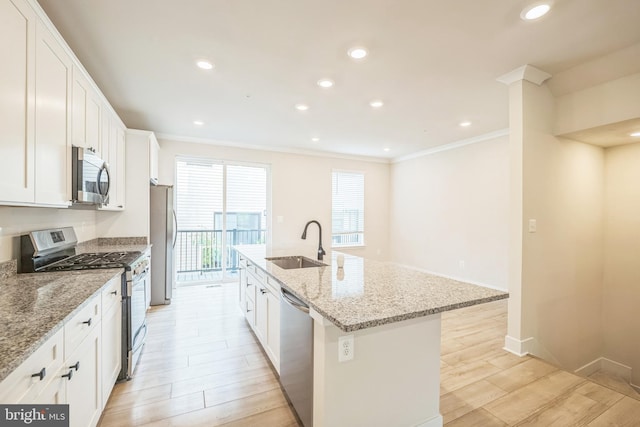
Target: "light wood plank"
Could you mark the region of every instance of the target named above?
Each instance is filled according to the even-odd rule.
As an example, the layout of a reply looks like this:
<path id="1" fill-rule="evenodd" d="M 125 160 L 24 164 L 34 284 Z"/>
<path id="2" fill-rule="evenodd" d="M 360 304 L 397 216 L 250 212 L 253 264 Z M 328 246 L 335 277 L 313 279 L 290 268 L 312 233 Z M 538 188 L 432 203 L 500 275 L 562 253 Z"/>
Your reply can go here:
<path id="1" fill-rule="evenodd" d="M 637 427 L 640 423 L 640 401 L 639 401 L 626 396 L 616 403 L 608 410 L 587 425 L 590 427 L 606 427 L 604 426 Z"/>
<path id="2" fill-rule="evenodd" d="M 488 404 L 484 408 L 503 421 L 511 425 L 523 420 L 556 398 L 563 394 L 568 390 L 576 387 L 585 381 L 585 380 L 572 374 L 562 371 L 556 371 L 551 374 L 518 389 Z"/>

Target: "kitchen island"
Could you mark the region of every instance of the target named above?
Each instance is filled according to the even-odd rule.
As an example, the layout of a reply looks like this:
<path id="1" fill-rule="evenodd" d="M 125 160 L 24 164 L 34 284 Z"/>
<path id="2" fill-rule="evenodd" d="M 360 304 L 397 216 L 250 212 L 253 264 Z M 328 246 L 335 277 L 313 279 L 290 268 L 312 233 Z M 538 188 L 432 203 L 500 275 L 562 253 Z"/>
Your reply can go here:
<path id="1" fill-rule="evenodd" d="M 441 312 L 507 298 L 507 293 L 414 270 L 389 263 L 378 262 L 344 254 L 344 267 L 338 269 L 336 259 L 339 253 L 333 252 L 323 267 L 283 269 L 264 258 L 291 254 L 272 252 L 263 245 L 246 245 L 235 248 L 248 266 L 264 273 L 268 279 L 294 295 L 310 307 L 310 315 L 313 319 L 313 423 L 314 427 L 347 425 L 354 426 L 442 426 L 439 405 Z M 339 337 L 353 336 L 352 360 L 339 363 Z"/>

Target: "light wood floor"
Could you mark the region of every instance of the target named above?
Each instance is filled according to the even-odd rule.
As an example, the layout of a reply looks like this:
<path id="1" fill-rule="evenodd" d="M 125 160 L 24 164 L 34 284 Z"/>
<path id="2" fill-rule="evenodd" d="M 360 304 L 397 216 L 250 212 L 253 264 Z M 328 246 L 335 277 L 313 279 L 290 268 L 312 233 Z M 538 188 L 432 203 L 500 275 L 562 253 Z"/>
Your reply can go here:
<path id="1" fill-rule="evenodd" d="M 148 314 L 149 336 L 133 380 L 116 385 L 101 419 L 99 427 L 124 426 L 241 426 L 282 427 L 298 425 L 282 393 L 275 375 L 237 307 L 235 284 L 220 286 L 194 286 L 178 288 L 172 305 L 152 308 Z M 592 426 L 640 426 L 640 395 L 623 382 L 596 372 L 589 380 L 566 372 L 533 357 L 519 358 L 502 350 L 506 327 L 506 301 L 502 301 L 444 313 L 441 366 L 441 412 L 447 426 Z"/>

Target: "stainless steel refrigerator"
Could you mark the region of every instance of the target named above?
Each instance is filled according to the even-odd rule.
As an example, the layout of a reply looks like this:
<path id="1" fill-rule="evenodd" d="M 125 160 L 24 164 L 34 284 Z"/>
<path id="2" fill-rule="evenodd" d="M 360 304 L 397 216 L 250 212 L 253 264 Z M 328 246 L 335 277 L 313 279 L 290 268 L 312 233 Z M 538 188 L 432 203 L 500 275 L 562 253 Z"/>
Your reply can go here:
<path id="1" fill-rule="evenodd" d="M 177 233 L 177 221 L 174 209 L 173 187 L 164 185 L 150 186 L 150 241 L 152 245 L 151 252 L 151 296 L 150 301 L 151 305 L 171 304 L 174 279 L 174 250 Z"/>

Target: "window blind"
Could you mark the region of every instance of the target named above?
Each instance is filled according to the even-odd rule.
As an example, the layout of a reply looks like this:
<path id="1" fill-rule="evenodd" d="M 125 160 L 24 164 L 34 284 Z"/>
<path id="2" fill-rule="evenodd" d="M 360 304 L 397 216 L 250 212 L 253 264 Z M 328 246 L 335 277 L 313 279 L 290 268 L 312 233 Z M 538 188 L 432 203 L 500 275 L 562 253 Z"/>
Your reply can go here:
<path id="1" fill-rule="evenodd" d="M 348 172 L 334 171 L 332 174 L 332 244 L 334 247 L 347 246 L 359 246 L 364 245 L 364 174 L 356 172 Z"/>

